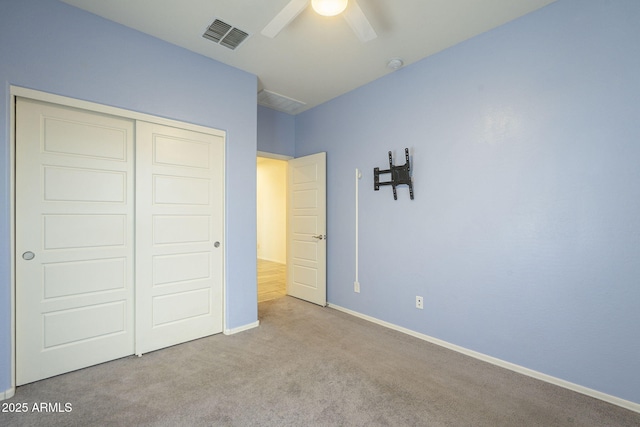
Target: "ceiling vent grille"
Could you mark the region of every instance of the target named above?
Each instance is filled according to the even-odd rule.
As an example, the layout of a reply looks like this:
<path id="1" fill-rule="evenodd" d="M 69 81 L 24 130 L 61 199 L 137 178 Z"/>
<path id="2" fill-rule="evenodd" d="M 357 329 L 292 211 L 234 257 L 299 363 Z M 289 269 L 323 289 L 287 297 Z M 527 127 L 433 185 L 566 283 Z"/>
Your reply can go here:
<path id="1" fill-rule="evenodd" d="M 304 107 L 306 103 L 272 92 L 265 90 L 263 90 L 258 93 L 258 104 L 270 108 L 293 115 L 297 113 L 300 108 Z"/>
<path id="2" fill-rule="evenodd" d="M 203 37 L 228 48 L 234 50 L 250 35 L 246 32 L 241 30 L 229 24 L 218 19 L 215 19 L 213 23 L 208 28 L 203 35 Z"/>

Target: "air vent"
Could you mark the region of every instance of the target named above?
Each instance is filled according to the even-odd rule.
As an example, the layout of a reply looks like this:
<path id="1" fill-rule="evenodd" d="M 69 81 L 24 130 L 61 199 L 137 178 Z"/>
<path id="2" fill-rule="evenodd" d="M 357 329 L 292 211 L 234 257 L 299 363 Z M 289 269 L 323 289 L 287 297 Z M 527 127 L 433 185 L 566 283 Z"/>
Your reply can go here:
<path id="1" fill-rule="evenodd" d="M 218 19 L 215 19 L 213 23 L 208 28 L 203 35 L 203 37 L 228 48 L 234 50 L 250 35 L 246 32 L 241 30 L 229 24 Z"/>
<path id="2" fill-rule="evenodd" d="M 258 104 L 270 108 L 290 114 L 294 114 L 298 112 L 298 110 L 306 105 L 304 102 L 293 99 L 276 93 L 265 90 L 263 90 L 258 93 Z"/>

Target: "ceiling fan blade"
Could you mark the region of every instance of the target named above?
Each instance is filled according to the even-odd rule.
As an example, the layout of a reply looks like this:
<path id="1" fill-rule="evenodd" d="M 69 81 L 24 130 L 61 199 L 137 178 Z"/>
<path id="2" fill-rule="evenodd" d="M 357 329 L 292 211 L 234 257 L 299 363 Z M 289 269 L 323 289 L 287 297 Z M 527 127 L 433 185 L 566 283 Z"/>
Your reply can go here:
<path id="1" fill-rule="evenodd" d="M 307 7 L 309 0 L 291 0 L 272 20 L 261 32 L 265 36 L 272 38 L 276 37 L 281 31 Z"/>
<path id="2" fill-rule="evenodd" d="M 362 42 L 366 42 L 376 38 L 377 34 L 371 25 L 360 7 L 355 0 L 350 0 L 349 5 L 344 12 L 344 17 L 345 19 L 357 36 Z"/>

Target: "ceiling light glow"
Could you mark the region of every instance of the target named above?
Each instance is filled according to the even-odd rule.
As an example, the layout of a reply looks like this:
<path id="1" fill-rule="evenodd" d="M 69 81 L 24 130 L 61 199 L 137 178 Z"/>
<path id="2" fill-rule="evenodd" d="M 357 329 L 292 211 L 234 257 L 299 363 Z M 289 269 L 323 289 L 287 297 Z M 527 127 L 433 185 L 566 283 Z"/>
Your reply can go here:
<path id="1" fill-rule="evenodd" d="M 347 6 L 348 0 L 312 0 L 312 6 L 315 12 L 321 15 L 326 16 L 333 16 L 337 15 L 341 13 L 345 10 Z"/>

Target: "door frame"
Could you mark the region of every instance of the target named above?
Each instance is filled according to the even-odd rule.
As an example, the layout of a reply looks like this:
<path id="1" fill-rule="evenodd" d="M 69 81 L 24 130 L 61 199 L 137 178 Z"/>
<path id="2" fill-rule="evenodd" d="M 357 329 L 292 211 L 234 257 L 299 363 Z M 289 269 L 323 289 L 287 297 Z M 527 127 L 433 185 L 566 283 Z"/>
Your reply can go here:
<path id="1" fill-rule="evenodd" d="M 261 157 L 271 159 L 288 161 L 286 183 L 287 187 L 286 191 L 287 195 L 287 206 L 285 215 L 287 220 L 286 235 L 285 237 L 286 241 L 286 259 L 287 263 L 286 284 L 286 294 L 291 296 L 290 291 L 291 282 L 290 284 L 289 270 L 290 266 L 289 257 L 291 249 L 289 243 L 289 239 L 291 231 L 288 223 L 290 219 L 289 216 L 289 206 L 291 195 L 290 181 L 291 165 L 289 161 L 298 158 L 292 156 L 276 154 L 262 151 L 257 151 L 256 158 Z M 326 264 L 325 266 L 325 296 L 324 307 L 329 303 L 326 300 Z M 259 290 L 256 287 L 256 296 Z M 325 205 L 326 203 L 326 192 L 325 194 Z M 326 166 L 326 156 L 325 158 L 325 168 Z M 325 221 L 326 219 L 326 209 L 325 211 Z M 326 262 L 326 253 L 325 255 L 325 264 Z M 300 156 L 304 158 L 308 156 Z M 257 245 L 256 247 L 256 254 L 257 252 Z M 325 231 L 325 237 L 326 235 L 326 229 Z M 326 175 L 326 168 L 325 173 Z"/>
<path id="2" fill-rule="evenodd" d="M 224 153 L 226 165 L 227 141 L 226 131 L 180 121 L 169 119 L 125 109 L 77 99 L 12 85 L 10 85 L 9 90 L 10 105 L 9 110 L 9 197 L 10 243 L 9 247 L 10 265 L 10 338 L 11 343 L 10 382 L 10 389 L 4 392 L 4 396 L 0 395 L 0 400 L 8 399 L 14 396 L 16 385 L 16 284 L 15 270 L 16 264 L 15 244 L 16 240 L 15 231 L 15 210 L 16 184 L 15 180 L 16 164 L 16 98 L 20 97 L 53 104 L 142 121 L 160 124 L 213 135 L 222 136 L 225 140 Z M 222 296 L 223 302 L 222 313 L 223 331 L 227 331 L 227 310 L 226 291 L 227 287 L 226 266 L 227 245 L 224 244 L 222 257 L 223 273 Z M 223 241 L 226 241 L 226 203 L 223 209 Z M 223 199 L 226 200 L 226 170 L 223 179 Z"/>

